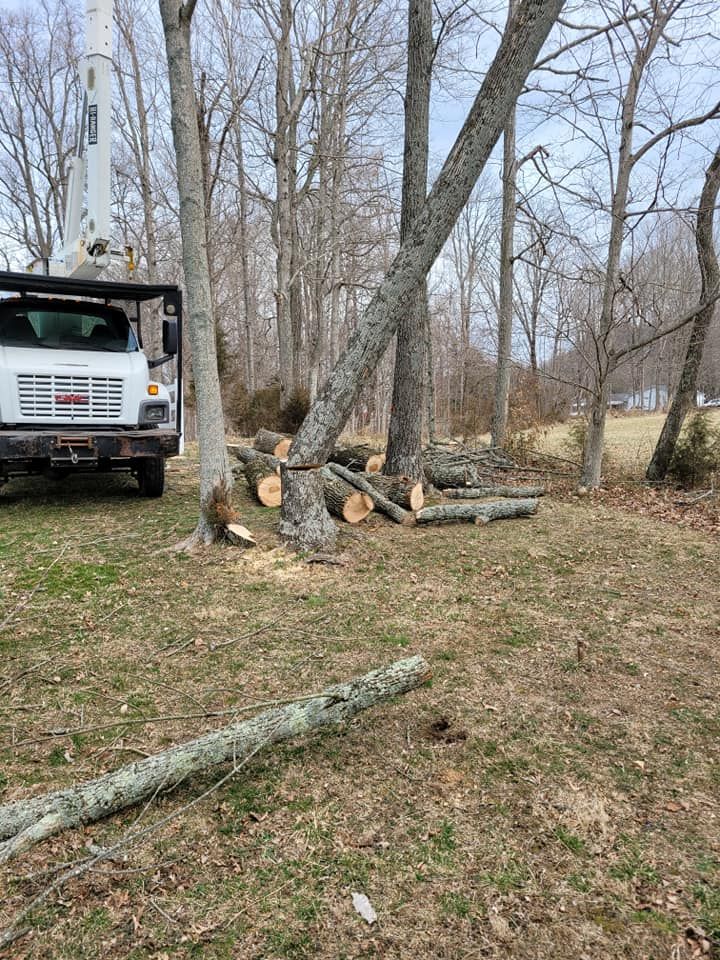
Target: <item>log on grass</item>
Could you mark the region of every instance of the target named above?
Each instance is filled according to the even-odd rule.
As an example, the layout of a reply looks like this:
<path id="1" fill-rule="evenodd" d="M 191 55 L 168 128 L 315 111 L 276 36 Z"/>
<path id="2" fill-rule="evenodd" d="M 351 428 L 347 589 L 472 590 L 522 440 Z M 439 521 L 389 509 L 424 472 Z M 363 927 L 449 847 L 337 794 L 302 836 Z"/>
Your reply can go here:
<path id="1" fill-rule="evenodd" d="M 288 451 L 293 439 L 275 432 L 260 428 L 257 433 L 254 440 L 254 447 L 261 452 L 275 456 L 282 459 L 287 457 Z"/>
<path id="2" fill-rule="evenodd" d="M 357 472 L 375 473 L 380 471 L 385 462 L 385 455 L 380 449 L 371 447 L 365 444 L 337 447 L 333 451 L 329 459 L 333 462 Z"/>
<path id="3" fill-rule="evenodd" d="M 281 480 L 275 471 L 265 462 L 259 458 L 248 462 L 245 466 L 245 476 L 250 492 L 262 505 L 269 507 L 279 507 L 282 501 Z"/>
<path id="4" fill-rule="evenodd" d="M 441 458 L 428 460 L 424 458 L 423 463 L 425 476 L 428 482 L 439 489 L 467 487 L 476 487 L 480 485 L 480 479 L 475 465 L 469 461 L 446 460 Z"/>
<path id="5" fill-rule="evenodd" d="M 480 504 L 458 504 L 434 506 L 418 511 L 416 518 L 418 525 L 433 522 L 468 521 L 483 524 L 496 520 L 527 516 L 535 513 L 537 509 L 537 499 L 519 499 L 492 501 Z"/>
<path id="6" fill-rule="evenodd" d="M 197 774 L 224 763 L 238 764 L 267 745 L 296 737 L 313 730 L 347 721 L 363 710 L 417 688 L 431 677 L 431 671 L 422 657 L 414 656 L 350 681 L 330 687 L 321 694 L 271 709 L 249 720 L 237 723 L 113 771 L 98 779 L 73 787 L 37 797 L 15 801 L 0 807 L 0 863 L 8 861 L 39 842 L 63 830 L 91 823 L 154 797 Z"/>
<path id="7" fill-rule="evenodd" d="M 372 487 L 392 502 L 406 509 L 414 512 L 422 508 L 424 504 L 423 486 L 421 482 L 415 482 L 408 477 L 400 476 L 385 475 L 378 473 L 371 473 L 365 478 Z"/>
<path id="8" fill-rule="evenodd" d="M 541 486 L 517 487 L 505 485 L 490 485 L 479 487 L 466 487 L 443 490 L 443 496 L 452 499 L 479 499 L 485 497 L 524 498 L 536 498 L 545 494 L 545 488 Z"/>
<path id="9" fill-rule="evenodd" d="M 323 468 L 321 472 L 326 506 L 329 512 L 351 524 L 357 524 L 366 518 L 373 509 L 373 502 L 369 496 L 335 474 L 327 468 Z"/>
<path id="10" fill-rule="evenodd" d="M 327 465 L 334 473 L 370 497 L 376 509 L 385 514 L 398 523 L 405 525 L 413 525 L 415 521 L 414 514 L 405 510 L 400 506 L 394 503 L 372 485 L 368 477 L 354 472 L 339 464 L 332 462 Z"/>

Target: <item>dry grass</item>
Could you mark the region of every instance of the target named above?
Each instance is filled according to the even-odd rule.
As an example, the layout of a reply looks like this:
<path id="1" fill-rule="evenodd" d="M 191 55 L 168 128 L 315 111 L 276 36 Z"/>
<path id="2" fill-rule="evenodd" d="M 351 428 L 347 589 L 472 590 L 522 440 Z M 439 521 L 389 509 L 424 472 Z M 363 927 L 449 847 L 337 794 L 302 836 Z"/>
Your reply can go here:
<path id="1" fill-rule="evenodd" d="M 544 500 L 537 518 L 488 526 L 400 529 L 374 516 L 357 531 L 343 530 L 344 567 L 311 567 L 275 548 L 275 514 L 240 498 L 241 513 L 260 541 L 253 553 L 217 548 L 192 559 L 164 551 L 194 526 L 195 465 L 178 461 L 171 468 L 168 495 L 159 503 L 140 499 L 122 482 L 77 481 L 64 491 L 39 481 L 14 484 L 0 499 L 0 621 L 30 596 L 0 636 L 4 659 L 2 799 L 25 796 L 84 779 L 220 724 L 219 720 L 176 721 L 49 737 L 48 731 L 168 714 L 193 713 L 308 692 L 412 652 L 423 652 L 436 672 L 431 686 L 360 718 L 346 728 L 269 751 L 215 796 L 118 861 L 85 876 L 33 917 L 33 933 L 12 948 L 15 958 L 393 958 L 684 958 L 693 955 L 689 926 L 720 940 L 719 747 L 717 577 L 717 539 L 598 503 Z M 47 882 L 46 869 L 120 836 L 138 815 L 134 812 L 53 840 L 5 870 L 3 910 L 6 919 Z M 213 782 L 210 777 L 183 785 L 145 814 L 146 822 L 179 806 Z M 351 892 L 364 892 L 379 913 L 371 928 L 352 911 Z M 212 644 L 231 638 L 238 642 L 213 651 Z"/>

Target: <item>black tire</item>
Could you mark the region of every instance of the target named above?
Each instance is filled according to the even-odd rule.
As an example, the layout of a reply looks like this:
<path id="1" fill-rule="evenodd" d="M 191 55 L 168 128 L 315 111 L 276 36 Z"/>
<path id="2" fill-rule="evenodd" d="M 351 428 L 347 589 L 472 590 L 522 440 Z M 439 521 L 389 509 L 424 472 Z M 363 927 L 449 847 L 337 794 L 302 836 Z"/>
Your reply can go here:
<path id="1" fill-rule="evenodd" d="M 139 460 L 137 474 L 141 496 L 152 498 L 158 498 L 162 496 L 164 491 L 165 477 L 165 462 L 163 457 L 147 457 Z"/>

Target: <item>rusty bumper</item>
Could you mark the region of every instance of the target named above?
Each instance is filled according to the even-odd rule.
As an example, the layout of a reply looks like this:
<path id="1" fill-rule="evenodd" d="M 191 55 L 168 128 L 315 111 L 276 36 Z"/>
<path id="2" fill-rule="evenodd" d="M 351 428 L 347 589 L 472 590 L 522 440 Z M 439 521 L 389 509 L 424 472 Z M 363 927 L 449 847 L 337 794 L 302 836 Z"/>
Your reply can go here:
<path id="1" fill-rule="evenodd" d="M 0 466 L 10 466 L 15 461 L 49 461 L 50 465 L 71 465 L 90 464 L 99 460 L 128 460 L 140 458 L 176 455 L 179 451 L 179 434 L 171 430 L 97 431 L 0 431 Z"/>

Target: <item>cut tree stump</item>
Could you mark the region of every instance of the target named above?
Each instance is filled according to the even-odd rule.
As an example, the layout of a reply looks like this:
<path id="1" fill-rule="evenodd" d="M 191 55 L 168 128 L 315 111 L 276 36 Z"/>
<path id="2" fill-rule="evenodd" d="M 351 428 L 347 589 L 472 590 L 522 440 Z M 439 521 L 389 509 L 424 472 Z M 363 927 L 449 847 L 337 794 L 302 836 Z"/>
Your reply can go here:
<path id="1" fill-rule="evenodd" d="M 368 495 L 335 474 L 326 467 L 320 470 L 323 481 L 323 486 L 326 505 L 330 513 L 351 524 L 356 524 L 365 519 L 374 508 L 373 501 Z"/>
<path id="2" fill-rule="evenodd" d="M 275 456 L 281 459 L 286 458 L 293 439 L 260 427 L 254 439 L 254 447 L 261 452 Z"/>
<path id="3" fill-rule="evenodd" d="M 225 531 L 227 539 L 232 545 L 247 548 L 255 546 L 256 542 L 251 532 L 245 527 L 236 523 L 228 523 L 225 527 Z"/>
<path id="4" fill-rule="evenodd" d="M 485 497 L 524 498 L 533 498 L 543 496 L 546 489 L 542 486 L 515 487 L 506 485 L 489 485 L 480 487 L 467 487 L 452 489 L 446 489 L 441 493 L 444 497 L 455 499 L 477 499 Z"/>
<path id="5" fill-rule="evenodd" d="M 424 502 L 423 486 L 421 482 L 415 482 L 404 476 L 396 476 L 372 473 L 365 478 L 370 485 L 392 502 L 410 511 L 416 511 L 423 508 Z"/>
<path id="6" fill-rule="evenodd" d="M 363 710 L 417 688 L 431 677 L 431 672 L 423 657 L 415 656 L 327 689 L 323 693 L 271 709 L 251 719 L 237 723 L 113 771 L 98 779 L 63 790 L 6 804 L 0 808 L 0 863 L 9 861 L 34 845 L 61 831 L 92 823 L 170 790 L 190 777 L 220 764 L 241 762 L 267 745 L 300 736 L 310 731 L 347 721 Z"/>
<path id="7" fill-rule="evenodd" d="M 356 472 L 376 473 L 380 471 L 385 462 L 385 454 L 380 450 L 364 444 L 338 447 L 333 450 L 329 460 Z"/>
<path id="8" fill-rule="evenodd" d="M 339 464 L 332 462 L 326 466 L 340 477 L 356 488 L 369 496 L 377 510 L 385 514 L 398 523 L 405 525 L 415 525 L 415 516 L 390 500 L 372 485 L 369 477 L 362 474 L 356 473 Z"/>
<path id="9" fill-rule="evenodd" d="M 519 499 L 492 501 L 480 504 L 464 504 L 442 505 L 425 508 L 416 514 L 417 524 L 423 524 L 432 522 L 469 521 L 484 524 L 496 520 L 527 516 L 535 513 L 537 509 L 537 499 Z"/>
<path id="10" fill-rule="evenodd" d="M 259 458 L 250 461 L 245 466 L 245 477 L 250 491 L 262 505 L 269 507 L 279 507 L 282 501 L 281 480 L 275 471 L 265 462 Z"/>

